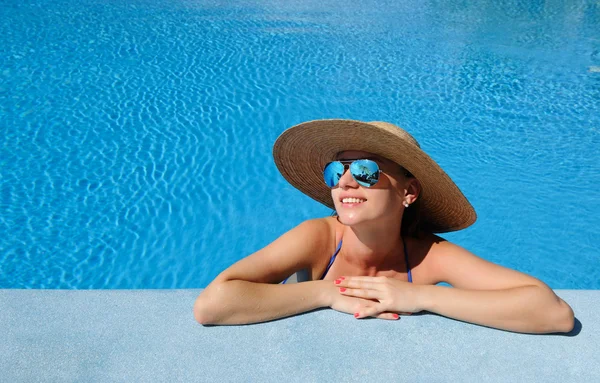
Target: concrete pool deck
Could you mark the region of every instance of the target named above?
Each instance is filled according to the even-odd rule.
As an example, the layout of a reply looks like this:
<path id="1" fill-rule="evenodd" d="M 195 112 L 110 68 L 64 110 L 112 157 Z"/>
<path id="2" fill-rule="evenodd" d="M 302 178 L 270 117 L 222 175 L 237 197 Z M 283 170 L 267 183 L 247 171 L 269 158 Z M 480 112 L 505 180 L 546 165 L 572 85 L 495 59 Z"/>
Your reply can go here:
<path id="1" fill-rule="evenodd" d="M 568 335 L 528 335 L 505 332 L 468 324 L 429 314 L 404 317 L 399 321 L 361 320 L 330 310 L 321 310 L 273 322 L 243 326 L 202 326 L 193 321 L 192 306 L 200 290 L 12 290 L 0 290 L 0 381 L 13 382 L 241 382 L 389 381 L 446 382 L 462 381 L 483 382 L 600 382 L 600 291 L 562 290 L 555 291 L 573 307 L 577 319 L 575 331 Z"/>

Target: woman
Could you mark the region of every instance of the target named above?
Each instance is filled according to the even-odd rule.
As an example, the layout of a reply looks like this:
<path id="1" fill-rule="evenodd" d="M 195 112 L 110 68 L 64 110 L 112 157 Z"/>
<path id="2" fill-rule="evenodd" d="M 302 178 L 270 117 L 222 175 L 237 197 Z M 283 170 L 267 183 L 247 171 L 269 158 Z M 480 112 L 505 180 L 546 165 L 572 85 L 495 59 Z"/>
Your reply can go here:
<path id="1" fill-rule="evenodd" d="M 326 307 L 361 318 L 372 317 L 395 320 L 402 314 L 416 313 L 424 310 L 466 322 L 517 332 L 534 333 L 570 332 L 574 324 L 573 310 L 544 283 L 528 275 L 490 263 L 433 234 L 467 228 L 477 219 L 474 209 L 446 173 L 422 150 L 412 136 L 395 125 L 383 122 L 364 122 L 348 120 L 320 120 L 303 123 L 288 129 L 276 141 L 273 152 L 277 167 L 291 184 L 312 198 L 334 209 L 337 216 L 306 221 L 283 235 L 265 248 L 236 263 L 220 274 L 199 296 L 194 307 L 195 319 L 202 324 L 240 324 L 266 321 Z M 307 270 L 308 282 L 280 285 L 281 280 L 300 270 Z M 454 287 L 436 286 L 438 282 L 446 282 Z"/>

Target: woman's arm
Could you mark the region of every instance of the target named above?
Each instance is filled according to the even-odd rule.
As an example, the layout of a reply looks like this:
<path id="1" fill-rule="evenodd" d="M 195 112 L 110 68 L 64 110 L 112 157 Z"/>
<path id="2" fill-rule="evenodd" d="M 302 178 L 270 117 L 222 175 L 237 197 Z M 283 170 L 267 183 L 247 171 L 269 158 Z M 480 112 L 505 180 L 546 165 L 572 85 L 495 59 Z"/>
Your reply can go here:
<path id="1" fill-rule="evenodd" d="M 323 307 L 331 307 L 339 311 L 352 312 L 358 309 L 364 300 L 339 295 L 336 287 L 328 281 L 313 281 L 284 285 L 278 283 L 295 271 L 306 268 L 312 270 L 314 265 L 323 264 L 323 269 L 327 260 L 322 256 L 333 252 L 335 244 L 335 231 L 327 221 L 323 219 L 307 221 L 288 232 L 263 249 L 236 263 L 222 273 L 199 295 L 194 306 L 194 317 L 200 324 L 243 324 L 261 322 L 289 316 Z M 377 317 L 384 319 L 396 319 L 392 313 L 383 313 Z"/>
<path id="2" fill-rule="evenodd" d="M 567 332 L 573 330 L 574 320 L 573 312 L 570 307 L 547 287 L 538 285 L 528 285 L 508 289 L 492 290 L 470 290 L 440 286 L 421 286 L 422 292 L 422 309 L 463 321 L 516 332 L 531 333 L 544 333 Z"/>
<path id="3" fill-rule="evenodd" d="M 574 315 L 572 309 L 547 286 L 542 282 L 528 275 L 485 261 L 462 248 L 447 242 L 434 243 L 427 256 L 426 272 L 430 280 L 450 283 L 454 288 L 432 285 L 413 285 L 399 280 L 383 277 L 350 277 L 340 281 L 337 286 L 345 288 L 341 295 L 377 300 L 374 303 L 358 312 L 357 318 L 375 315 L 381 311 L 402 312 L 416 312 L 425 310 L 463 321 L 516 332 L 539 333 L 568 332 L 572 330 L 574 323 Z"/>
<path id="4" fill-rule="evenodd" d="M 305 268 L 312 268 L 318 254 L 323 254 L 332 243 L 329 224 L 324 220 L 309 220 L 289 231 L 264 248 L 234 264 L 224 271 L 201 292 L 194 305 L 194 316 L 200 324 L 237 324 L 258 322 L 279 318 L 314 309 L 322 306 L 321 297 L 318 293 L 318 283 L 308 283 L 284 285 L 278 283 L 296 271 Z"/>
<path id="5" fill-rule="evenodd" d="M 478 257 L 464 249 L 449 242 L 444 241 L 433 245 L 430 254 L 432 258 L 430 267 L 439 280 L 451 284 L 453 288 L 441 286 L 422 286 L 422 309 L 464 321 L 517 332 L 538 333 L 570 332 L 574 325 L 574 314 L 570 306 L 560 298 L 545 284 L 539 280 L 526 274 L 497 265 Z"/>
<path id="6" fill-rule="evenodd" d="M 194 315 L 197 321 L 202 324 L 211 324 L 226 325 L 256 323 L 285 317 L 327 306 L 324 302 L 324 293 L 327 289 L 331 289 L 331 283 L 326 284 L 321 281 L 312 281 L 282 285 L 251 282 L 242 280 L 230 280 L 209 285 L 198 298 L 194 307 Z"/>

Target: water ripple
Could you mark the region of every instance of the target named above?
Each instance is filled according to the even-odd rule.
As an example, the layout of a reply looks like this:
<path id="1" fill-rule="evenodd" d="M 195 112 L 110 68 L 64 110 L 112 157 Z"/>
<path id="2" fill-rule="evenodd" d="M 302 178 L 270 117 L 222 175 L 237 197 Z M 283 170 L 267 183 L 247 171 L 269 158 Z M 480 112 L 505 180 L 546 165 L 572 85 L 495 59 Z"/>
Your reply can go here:
<path id="1" fill-rule="evenodd" d="M 225 5 L 207 1 L 140 1 L 108 5 L 92 0 L 83 2 L 38 0 L 25 3 L 10 0 L 4 7 L 8 17 L 0 18 L 1 46 L 4 54 L 0 61 L 0 170 L 0 287 L 29 288 L 171 288 L 204 286 L 223 269 L 305 219 L 330 213 L 285 183 L 272 163 L 271 144 L 286 127 L 309 119 L 338 117 L 393 121 L 408 129 L 458 184 L 479 212 L 479 222 L 467 231 L 448 236 L 486 258 L 536 275 L 557 288 L 599 288 L 598 254 L 593 245 L 600 202 L 595 193 L 600 177 L 598 165 L 600 77 L 592 68 L 599 67 L 598 18 L 592 0 L 551 4 L 448 2 L 429 5 L 383 1 L 340 5 L 336 2 L 244 2 Z"/>

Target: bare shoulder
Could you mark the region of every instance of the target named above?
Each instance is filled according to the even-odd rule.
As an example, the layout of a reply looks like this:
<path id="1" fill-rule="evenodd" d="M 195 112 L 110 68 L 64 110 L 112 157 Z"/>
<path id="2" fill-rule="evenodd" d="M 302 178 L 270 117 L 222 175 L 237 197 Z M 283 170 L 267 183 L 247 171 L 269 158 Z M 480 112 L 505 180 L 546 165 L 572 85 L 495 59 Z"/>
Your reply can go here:
<path id="1" fill-rule="evenodd" d="M 415 237 L 405 237 L 409 264 L 412 270 L 414 281 L 419 284 L 435 284 L 439 282 L 435 270 L 434 260 L 435 255 L 438 251 L 438 245 L 445 240 L 432 234 Z"/>
<path id="2" fill-rule="evenodd" d="M 307 246 L 311 254 L 317 254 L 324 251 L 327 252 L 335 241 L 337 226 L 337 221 L 331 217 L 315 219 L 305 221 L 298 226 L 298 230 L 294 233 L 303 244 L 303 246 Z"/>
<path id="3" fill-rule="evenodd" d="M 215 281 L 240 280 L 267 283 L 278 283 L 295 272 L 302 269 L 313 269 L 316 264 L 321 261 L 320 254 L 328 252 L 335 237 L 335 224 L 328 218 L 306 220 L 285 233 L 263 248 L 235 263 L 219 275 Z"/>
<path id="4" fill-rule="evenodd" d="M 527 285 L 545 285 L 540 280 L 521 272 L 490 262 L 460 246 L 435 235 L 430 235 L 416 241 L 423 250 L 423 262 L 426 273 L 432 283 L 446 282 L 455 287 L 480 290 L 485 289 L 503 289 Z"/>

